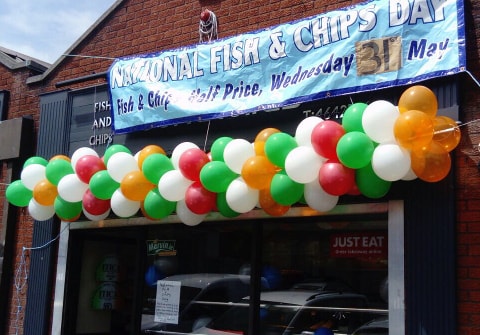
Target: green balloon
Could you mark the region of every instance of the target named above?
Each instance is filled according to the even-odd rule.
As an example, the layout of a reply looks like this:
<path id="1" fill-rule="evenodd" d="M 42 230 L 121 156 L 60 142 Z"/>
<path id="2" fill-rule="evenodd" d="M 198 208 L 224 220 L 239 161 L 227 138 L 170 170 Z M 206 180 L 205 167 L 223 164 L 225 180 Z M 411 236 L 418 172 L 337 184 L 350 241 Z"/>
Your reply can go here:
<path id="1" fill-rule="evenodd" d="M 356 170 L 356 183 L 358 188 L 361 193 L 367 197 L 376 199 L 382 197 L 386 195 L 390 189 L 391 185 L 391 181 L 386 181 L 377 176 L 374 171 L 371 164 L 368 165 L 360 169 Z"/>
<path id="2" fill-rule="evenodd" d="M 106 200 L 111 199 L 113 194 L 121 185 L 111 177 L 107 170 L 100 170 L 93 175 L 90 180 L 89 183 L 90 190 L 95 197 L 102 200 Z"/>
<path id="3" fill-rule="evenodd" d="M 362 168 L 370 163 L 374 150 L 374 143 L 365 133 L 357 131 L 353 131 L 345 134 L 340 138 L 337 144 L 336 150 L 338 158 L 342 164 L 349 168 L 356 169 Z"/>
<path id="4" fill-rule="evenodd" d="M 354 103 L 346 109 L 342 118 L 342 125 L 346 132 L 357 131 L 364 132 L 362 121 L 363 113 L 365 109 L 368 105 L 364 103 Z"/>
<path id="5" fill-rule="evenodd" d="M 233 140 L 231 137 L 220 137 L 214 141 L 211 147 L 210 152 L 212 159 L 212 161 L 224 161 L 224 151 L 226 146 L 229 142 Z"/>
<path id="6" fill-rule="evenodd" d="M 174 169 L 173 163 L 172 163 L 170 158 L 163 154 L 158 153 L 154 153 L 145 158 L 142 165 L 142 171 L 145 177 L 153 184 L 157 185 L 161 177 L 167 172 Z"/>
<path id="7" fill-rule="evenodd" d="M 145 212 L 150 218 L 155 219 L 161 219 L 166 217 L 174 211 L 176 207 L 176 202 L 169 201 L 162 197 L 157 188 L 150 190 L 145 199 L 143 205 Z"/>
<path id="8" fill-rule="evenodd" d="M 207 190 L 215 193 L 226 192 L 229 185 L 238 175 L 234 172 L 227 166 L 225 162 L 221 161 L 211 161 L 203 166 L 200 172 L 200 180 L 202 184 Z"/>
<path id="9" fill-rule="evenodd" d="M 82 201 L 72 203 L 66 201 L 59 196 L 58 195 L 55 199 L 54 203 L 54 207 L 56 215 L 61 219 L 66 220 L 70 220 L 74 219 L 78 216 L 79 216 L 82 211 Z"/>
<path id="10" fill-rule="evenodd" d="M 46 179 L 54 185 L 58 185 L 59 181 L 68 174 L 74 173 L 73 167 L 70 162 L 63 159 L 54 159 L 56 160 L 49 161 L 45 168 Z"/>
<path id="11" fill-rule="evenodd" d="M 288 176 L 284 170 L 282 170 L 274 175 L 271 182 L 270 188 L 270 192 L 273 199 L 280 205 L 289 206 L 297 202 L 302 198 L 304 191 L 304 184 L 301 184 L 294 181 Z"/>
<path id="12" fill-rule="evenodd" d="M 241 214 L 237 212 L 230 208 L 230 207 L 227 202 L 226 197 L 226 192 L 222 192 L 217 194 L 216 202 L 217 208 L 220 214 L 228 218 L 232 218 L 240 215 Z"/>
<path id="13" fill-rule="evenodd" d="M 17 180 L 9 184 L 6 190 L 6 197 L 9 202 L 14 205 L 18 207 L 23 207 L 28 206 L 31 199 L 33 195 L 33 192 L 27 188 L 25 186 L 21 180 Z"/>
<path id="14" fill-rule="evenodd" d="M 105 152 L 103 158 L 105 166 L 106 166 L 110 157 L 116 153 L 121 152 L 125 152 L 131 154 L 131 153 L 130 149 L 129 149 L 123 145 L 119 144 L 113 144 L 108 147 Z"/>
<path id="15" fill-rule="evenodd" d="M 280 133 L 275 133 L 269 136 L 265 143 L 264 151 L 266 156 L 274 165 L 284 168 L 285 166 L 285 161 L 287 156 L 292 150 L 298 146 L 295 138 L 288 134 L 283 132 L 278 132 Z"/>
<path id="16" fill-rule="evenodd" d="M 24 168 L 29 165 L 34 164 L 39 164 L 45 166 L 47 166 L 48 162 L 47 160 L 41 157 L 37 156 L 35 156 L 28 158 L 24 163 L 23 168 Z"/>

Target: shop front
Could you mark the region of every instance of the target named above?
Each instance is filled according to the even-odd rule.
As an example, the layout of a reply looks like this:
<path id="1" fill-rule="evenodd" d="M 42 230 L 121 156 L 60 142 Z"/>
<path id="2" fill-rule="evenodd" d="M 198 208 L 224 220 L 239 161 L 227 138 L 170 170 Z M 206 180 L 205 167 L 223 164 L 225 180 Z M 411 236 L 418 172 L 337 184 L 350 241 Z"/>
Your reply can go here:
<path id="1" fill-rule="evenodd" d="M 144 206 L 133 217 L 121 218 L 113 214 L 95 216 L 87 213 L 76 219 L 62 222 L 59 253 L 55 262 L 57 270 L 52 334 L 173 334 L 180 333 L 215 334 L 239 334 L 255 333 L 282 334 L 289 332 L 296 334 L 354 334 L 405 334 L 407 329 L 427 321 L 419 314 L 409 314 L 415 307 L 409 307 L 408 301 L 431 304 L 431 298 L 438 301 L 437 307 L 452 297 L 445 294 L 446 288 L 455 282 L 444 271 L 453 265 L 450 252 L 454 242 L 449 232 L 454 229 L 451 174 L 439 183 L 427 183 L 419 180 L 394 182 L 385 196 L 375 199 L 356 194 L 346 195 L 331 210 L 322 212 L 311 208 L 303 200 L 283 211 L 266 213 L 259 205 L 244 214 L 212 211 L 199 222 L 191 222 L 175 213 L 157 220 L 149 216 Z M 221 137 L 254 139 L 261 130 L 272 127 L 294 133 L 302 119 L 315 116 L 340 123 L 352 99 L 343 97 L 301 104 L 288 108 L 198 123 L 184 124 L 118 136 L 112 132 L 108 86 L 99 86 L 45 97 L 45 103 L 65 107 L 62 119 L 53 114 L 54 122 L 70 124 L 68 157 L 88 146 L 103 156 L 115 144 L 130 148 L 138 153 L 153 143 L 160 145 L 170 154 L 180 142 L 192 139 L 201 146 L 205 140 L 209 148 Z M 430 85 L 440 100 L 439 113 L 453 117 L 458 113 L 455 84 L 438 81 Z M 355 100 L 370 101 L 379 96 L 377 91 L 352 96 Z M 395 102 L 399 89 L 381 90 L 382 96 Z M 449 318 L 439 325 L 438 321 L 426 327 L 454 326 Z"/>

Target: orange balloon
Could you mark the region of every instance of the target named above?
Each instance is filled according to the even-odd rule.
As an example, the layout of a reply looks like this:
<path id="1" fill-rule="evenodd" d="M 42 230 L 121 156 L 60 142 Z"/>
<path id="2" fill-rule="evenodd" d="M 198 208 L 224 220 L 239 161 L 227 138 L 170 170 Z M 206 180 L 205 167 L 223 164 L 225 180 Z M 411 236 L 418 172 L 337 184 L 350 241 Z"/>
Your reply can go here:
<path id="1" fill-rule="evenodd" d="M 255 139 L 254 142 L 254 148 L 256 155 L 261 155 L 265 156 L 264 148 L 266 140 L 273 134 L 278 133 L 281 131 L 279 129 L 275 128 L 265 128 L 257 134 Z"/>
<path id="2" fill-rule="evenodd" d="M 147 145 L 139 152 L 138 159 L 138 166 L 141 171 L 142 167 L 142 166 L 145 159 L 150 155 L 154 153 L 159 153 L 165 155 L 166 155 L 166 153 L 162 147 L 155 145 Z"/>
<path id="3" fill-rule="evenodd" d="M 411 154 L 411 167 L 413 171 L 419 179 L 429 182 L 436 182 L 441 180 L 447 176 L 451 167 L 451 158 L 449 153 L 445 150 L 443 146 L 436 142 L 434 142 L 420 150 L 412 151 Z"/>
<path id="4" fill-rule="evenodd" d="M 285 214 L 290 208 L 292 206 L 281 205 L 276 202 L 272 197 L 269 189 L 262 189 L 259 193 L 259 203 L 261 208 L 268 214 L 272 216 L 281 216 Z"/>
<path id="5" fill-rule="evenodd" d="M 47 179 L 43 179 L 37 183 L 34 187 L 33 192 L 33 197 L 38 204 L 45 206 L 53 206 L 55 199 L 58 195 L 58 191 L 56 186 L 48 181 Z"/>
<path id="6" fill-rule="evenodd" d="M 434 132 L 433 121 L 428 115 L 420 111 L 414 110 L 410 110 L 410 111 L 400 114 L 397 118 L 394 125 L 394 135 L 399 145 L 407 149 L 419 149 L 429 144 L 432 140 Z"/>
<path id="7" fill-rule="evenodd" d="M 399 100 L 398 104 L 398 108 L 400 113 L 404 113 L 413 110 L 417 110 L 422 112 L 426 114 L 431 117 L 435 117 L 438 109 L 438 102 L 436 97 L 434 93 L 428 88 L 424 86 L 420 85 L 416 85 L 409 88 L 403 92 Z"/>
<path id="8" fill-rule="evenodd" d="M 449 152 L 456 148 L 459 143 L 461 138 L 461 134 L 460 129 L 456 122 L 452 119 L 446 116 L 437 116 L 434 120 L 434 133 L 433 140 L 437 142 L 442 145 L 447 152 Z"/>
<path id="9" fill-rule="evenodd" d="M 128 199 L 134 201 L 143 201 L 150 190 L 151 190 L 156 186 L 146 178 L 141 171 L 133 171 L 126 174 L 122 180 L 120 184 L 121 191 L 124 196 Z"/>
<path id="10" fill-rule="evenodd" d="M 62 159 L 67 161 L 70 162 L 71 160 L 68 156 L 62 155 L 56 155 L 52 157 L 51 157 L 49 161 L 52 161 L 58 159 Z"/>
<path id="11" fill-rule="evenodd" d="M 59 217 L 62 221 L 69 222 L 74 222 L 78 220 L 80 218 L 81 214 L 81 213 L 76 216 L 72 218 L 68 219 L 63 218 Z"/>
<path id="12" fill-rule="evenodd" d="M 277 168 L 275 165 L 270 162 L 266 156 L 259 155 L 248 158 L 242 166 L 241 175 L 248 186 L 255 189 L 261 190 L 269 187 L 272 179 L 276 172 Z"/>

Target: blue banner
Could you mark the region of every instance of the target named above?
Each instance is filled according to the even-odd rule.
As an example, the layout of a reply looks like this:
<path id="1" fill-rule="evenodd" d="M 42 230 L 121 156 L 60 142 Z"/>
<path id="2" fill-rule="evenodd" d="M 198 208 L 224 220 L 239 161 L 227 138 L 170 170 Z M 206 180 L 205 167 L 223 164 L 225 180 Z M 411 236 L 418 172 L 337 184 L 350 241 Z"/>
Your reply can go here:
<path id="1" fill-rule="evenodd" d="M 258 31 L 174 50 L 116 59 L 110 67 L 108 79 L 111 93 L 113 126 L 115 133 L 124 133 L 161 126 L 226 117 L 319 99 L 375 89 L 409 84 L 432 78 L 454 74 L 465 71 L 466 63 L 463 0 L 375 0 Z"/>

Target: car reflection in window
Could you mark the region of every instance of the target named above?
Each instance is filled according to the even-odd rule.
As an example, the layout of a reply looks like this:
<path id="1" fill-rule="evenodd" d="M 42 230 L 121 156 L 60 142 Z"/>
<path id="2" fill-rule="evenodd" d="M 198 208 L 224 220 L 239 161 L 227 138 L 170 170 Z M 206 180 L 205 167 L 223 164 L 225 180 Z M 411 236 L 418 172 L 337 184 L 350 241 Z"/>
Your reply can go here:
<path id="1" fill-rule="evenodd" d="M 365 312 L 369 302 L 364 295 L 353 293 L 325 292 L 319 293 L 295 289 L 295 290 L 262 292 L 261 296 L 260 311 L 260 335 L 266 335 L 315 334 L 315 331 L 321 328 L 329 329 L 334 334 L 350 334 L 361 325 L 371 318 Z M 194 332 L 196 334 L 217 335 L 240 334 L 247 334 L 248 322 L 248 310 L 249 302 L 247 298 L 240 304 L 235 305 L 220 317 Z"/>
<path id="2" fill-rule="evenodd" d="M 166 324 L 154 322 L 154 310 L 142 315 L 142 330 L 144 334 L 167 333 L 189 333 L 205 325 L 222 314 L 231 307 L 231 303 L 236 303 L 249 294 L 250 284 L 250 275 L 224 274 L 200 273 L 194 274 L 173 275 L 162 280 L 177 281 L 181 283 L 179 312 L 179 324 Z M 268 283 L 262 278 L 262 289 L 268 289 Z"/>

